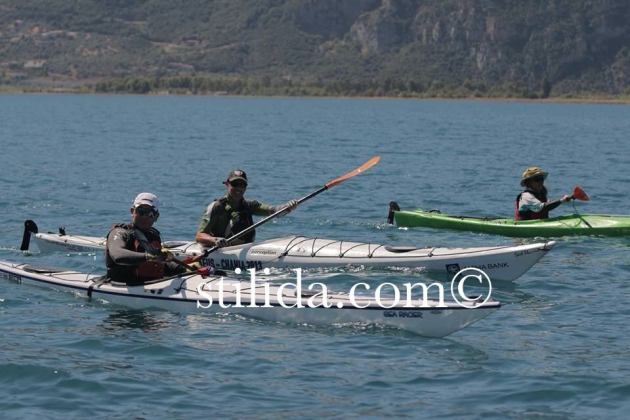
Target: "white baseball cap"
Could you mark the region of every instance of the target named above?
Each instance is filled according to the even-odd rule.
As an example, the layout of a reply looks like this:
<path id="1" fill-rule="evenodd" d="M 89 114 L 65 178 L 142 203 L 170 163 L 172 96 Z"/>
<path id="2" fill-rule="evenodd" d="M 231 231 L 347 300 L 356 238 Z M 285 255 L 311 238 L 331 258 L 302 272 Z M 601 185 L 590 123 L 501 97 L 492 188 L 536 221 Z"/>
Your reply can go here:
<path id="1" fill-rule="evenodd" d="M 154 194 L 146 192 L 144 192 L 137 195 L 134 200 L 132 206 L 134 209 L 142 205 L 148 205 L 152 207 L 157 211 L 159 206 L 159 201 L 158 197 Z"/>

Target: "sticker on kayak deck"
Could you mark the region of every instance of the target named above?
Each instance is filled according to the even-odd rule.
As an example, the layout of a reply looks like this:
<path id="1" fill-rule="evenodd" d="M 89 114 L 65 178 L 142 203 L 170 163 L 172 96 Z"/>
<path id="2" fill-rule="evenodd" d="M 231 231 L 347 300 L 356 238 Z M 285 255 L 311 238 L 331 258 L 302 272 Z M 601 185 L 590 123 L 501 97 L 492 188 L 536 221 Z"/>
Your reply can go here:
<path id="1" fill-rule="evenodd" d="M 270 249 L 253 249 L 249 252 L 252 254 L 269 255 L 278 255 L 279 253 L 278 251 Z"/>
<path id="2" fill-rule="evenodd" d="M 492 263 L 476 265 L 468 265 L 463 268 L 476 268 L 482 270 L 493 270 L 506 268 L 510 267 L 509 263 L 505 262 L 499 262 L 495 263 Z M 459 264 L 447 264 L 446 269 L 447 273 L 452 276 L 459 272 L 461 269 Z"/>
<path id="3" fill-rule="evenodd" d="M 461 270 L 459 264 L 447 264 L 446 266 L 446 270 L 449 275 L 454 275 L 460 271 Z"/>
<path id="4" fill-rule="evenodd" d="M 491 263 L 478 265 L 473 265 L 465 267 L 466 268 L 476 268 L 482 270 L 491 270 L 495 269 L 508 268 L 510 267 L 508 263 L 506 262 L 499 262 L 495 263 Z"/>
<path id="5" fill-rule="evenodd" d="M 245 269 L 255 268 L 255 269 L 259 270 L 263 268 L 261 261 L 249 261 L 234 259 L 224 259 L 216 260 L 212 258 L 206 258 L 201 260 L 203 265 L 214 267 L 218 269 L 229 270 L 235 270 L 236 268 Z"/>
<path id="6" fill-rule="evenodd" d="M 18 283 L 22 283 L 22 278 L 20 275 L 12 274 L 13 273 L 0 272 L 0 278 Z"/>
<path id="7" fill-rule="evenodd" d="M 539 251 L 538 249 L 529 249 L 527 250 L 518 251 L 514 252 L 514 255 L 517 257 L 524 255 L 540 252 Z"/>
<path id="8" fill-rule="evenodd" d="M 384 311 L 383 314 L 384 317 L 389 318 L 395 317 L 396 318 L 423 318 L 423 313 L 420 311 Z"/>

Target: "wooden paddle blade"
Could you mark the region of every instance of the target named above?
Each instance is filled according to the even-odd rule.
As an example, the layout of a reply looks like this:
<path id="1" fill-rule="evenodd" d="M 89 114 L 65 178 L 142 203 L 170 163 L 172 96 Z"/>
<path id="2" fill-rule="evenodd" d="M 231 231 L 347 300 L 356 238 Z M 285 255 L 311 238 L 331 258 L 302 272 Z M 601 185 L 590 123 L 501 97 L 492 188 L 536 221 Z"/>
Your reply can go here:
<path id="1" fill-rule="evenodd" d="M 583 201 L 588 201 L 591 199 L 590 198 L 586 192 L 579 186 L 575 186 L 573 192 L 572 197 L 575 199 Z"/>
<path id="2" fill-rule="evenodd" d="M 332 180 L 325 184 L 325 188 L 328 189 L 341 183 L 348 179 L 357 175 L 365 171 L 375 165 L 380 161 L 380 156 L 374 156 L 357 168 L 343 175 Z"/>

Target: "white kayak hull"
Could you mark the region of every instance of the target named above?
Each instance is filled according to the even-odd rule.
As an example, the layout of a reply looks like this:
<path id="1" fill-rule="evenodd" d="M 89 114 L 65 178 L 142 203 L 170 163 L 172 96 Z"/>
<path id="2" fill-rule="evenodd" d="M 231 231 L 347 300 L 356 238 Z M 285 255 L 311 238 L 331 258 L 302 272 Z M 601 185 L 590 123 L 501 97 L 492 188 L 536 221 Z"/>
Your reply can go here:
<path id="1" fill-rule="evenodd" d="M 392 302 L 383 299 L 380 306 L 371 297 L 357 297 L 355 302 L 364 308 L 357 308 L 352 304 L 348 294 L 328 294 L 328 302 L 332 307 L 308 307 L 309 299 L 314 303 L 322 302 L 321 296 L 297 297 L 288 287 L 281 291 L 282 303 L 289 306 L 300 301 L 306 308 L 286 308 L 281 305 L 277 286 L 269 286 L 270 293 L 264 294 L 265 284 L 257 284 L 253 293 L 250 282 L 246 282 L 214 276 L 204 277 L 197 275 L 167 279 L 147 285 L 136 286 L 116 285 L 101 281 L 100 276 L 72 271 L 37 269 L 24 264 L 16 264 L 0 261 L 0 278 L 19 283 L 28 283 L 66 290 L 95 299 L 136 309 L 161 309 L 184 313 L 231 313 L 268 321 L 316 325 L 362 324 L 394 327 L 427 337 L 444 337 L 485 317 L 500 307 L 500 302 L 486 302 L 477 307 L 465 307 L 455 303 L 445 303 L 444 307 L 433 301 L 428 301 L 422 307 L 419 300 L 414 307 L 405 307 L 402 303 L 386 310 L 381 306 L 389 306 Z M 223 294 L 223 305 L 233 305 L 225 309 L 217 305 L 218 294 L 216 284 L 223 278 L 226 290 Z M 238 287 L 242 291 L 240 295 L 241 307 L 236 307 L 237 295 L 233 290 Z M 200 308 L 199 304 L 206 306 L 209 302 L 208 296 L 213 298 L 215 304 L 208 309 Z M 269 307 L 263 307 L 266 296 L 270 296 Z M 252 300 L 259 307 L 250 307 Z"/>
<path id="2" fill-rule="evenodd" d="M 520 277 L 542 258 L 555 245 L 554 241 L 512 246 L 477 247 L 473 248 L 452 248 L 430 247 L 424 248 L 402 247 L 391 247 L 378 244 L 345 241 L 297 236 L 289 236 L 260 242 L 221 248 L 209 255 L 202 263 L 223 270 L 255 268 L 259 270 L 266 268 L 322 268 L 356 266 L 367 268 L 421 268 L 431 272 L 444 274 L 448 280 L 462 268 L 473 267 L 483 270 L 493 280 L 513 281 Z M 38 233 L 34 235 L 38 246 L 42 252 L 92 252 L 105 249 L 105 238 Z M 201 255 L 205 249 L 195 242 L 171 241 L 163 244 L 178 256 Z"/>
<path id="3" fill-rule="evenodd" d="M 84 236 L 64 235 L 49 233 L 38 233 L 34 235 L 37 246 L 42 253 L 52 253 L 56 252 L 75 253 L 93 253 L 97 251 L 104 251 L 105 247 L 105 238 Z"/>

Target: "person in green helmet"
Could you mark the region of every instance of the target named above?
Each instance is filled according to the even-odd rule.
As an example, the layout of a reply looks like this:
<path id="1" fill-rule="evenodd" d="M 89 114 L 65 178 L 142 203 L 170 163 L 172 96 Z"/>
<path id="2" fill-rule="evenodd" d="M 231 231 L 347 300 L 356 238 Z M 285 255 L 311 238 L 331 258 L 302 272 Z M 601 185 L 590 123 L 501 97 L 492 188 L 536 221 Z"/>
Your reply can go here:
<path id="1" fill-rule="evenodd" d="M 526 220 L 545 219 L 549 218 L 549 212 L 563 203 L 571 200 L 571 196 L 565 195 L 561 198 L 553 201 L 548 201 L 548 193 L 544 183 L 549 173 L 536 166 L 532 166 L 527 168 L 523 173 L 521 179 L 521 186 L 525 188 L 516 198 L 515 207 L 515 220 Z"/>

